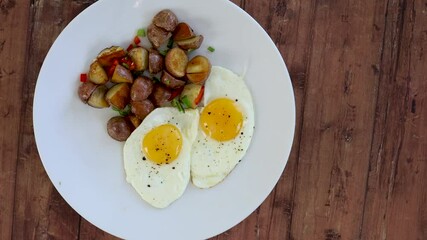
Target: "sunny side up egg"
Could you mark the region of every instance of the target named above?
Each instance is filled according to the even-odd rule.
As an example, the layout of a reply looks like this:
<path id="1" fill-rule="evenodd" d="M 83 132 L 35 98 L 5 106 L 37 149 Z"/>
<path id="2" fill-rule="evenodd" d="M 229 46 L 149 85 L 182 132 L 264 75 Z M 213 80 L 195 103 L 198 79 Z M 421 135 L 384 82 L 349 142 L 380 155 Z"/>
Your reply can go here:
<path id="1" fill-rule="evenodd" d="M 199 114 L 197 110 L 188 110 L 184 113 L 179 112 L 176 108 L 166 107 L 156 109 L 147 116 L 141 124 L 130 136 L 127 140 L 124 146 L 124 166 L 126 174 L 126 179 L 143 199 L 151 205 L 158 208 L 165 208 L 180 197 L 184 192 L 190 180 L 190 160 L 191 148 L 197 134 L 197 127 L 199 119 Z"/>
<path id="2" fill-rule="evenodd" d="M 205 90 L 203 103 L 204 107 L 200 109 L 200 118 L 196 140 L 193 144 L 191 154 L 191 175 L 193 184 L 200 188 L 209 188 L 221 182 L 234 168 L 243 157 L 249 147 L 253 135 L 255 123 L 254 118 L 254 109 L 251 94 L 242 77 L 239 76 L 227 69 L 217 66 L 213 66 L 210 75 L 205 84 Z"/>

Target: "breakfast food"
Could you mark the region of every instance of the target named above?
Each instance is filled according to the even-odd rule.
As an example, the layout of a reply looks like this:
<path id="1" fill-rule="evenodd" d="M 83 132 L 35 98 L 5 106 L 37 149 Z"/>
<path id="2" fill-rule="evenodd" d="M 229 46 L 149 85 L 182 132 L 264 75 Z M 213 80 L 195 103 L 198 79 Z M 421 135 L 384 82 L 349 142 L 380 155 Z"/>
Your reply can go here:
<path id="1" fill-rule="evenodd" d="M 200 188 L 209 188 L 219 183 L 230 173 L 245 154 L 250 144 L 254 129 L 254 112 L 251 94 L 242 78 L 231 71 L 222 67 L 214 66 L 208 79 L 205 84 L 205 90 L 203 103 L 204 107 L 200 109 L 200 119 L 197 138 L 192 148 L 191 174 L 193 184 Z"/>
<path id="2" fill-rule="evenodd" d="M 78 90 L 78 95 L 82 102 L 96 108 L 111 108 L 120 114 L 107 121 L 107 133 L 113 139 L 124 142 L 123 154 L 126 179 L 145 201 L 156 208 L 164 208 L 181 197 L 190 181 L 198 188 L 209 188 L 221 182 L 235 167 L 245 154 L 250 144 L 254 129 L 254 112 L 251 94 L 242 78 L 226 68 L 212 65 L 206 56 L 195 54 L 191 59 L 189 53 L 201 46 L 204 39 L 202 35 L 197 35 L 187 22 L 179 22 L 178 18 L 172 11 L 165 9 L 156 14 L 147 28 L 147 38 L 152 46 L 142 46 L 140 37 L 145 37 L 145 32 L 140 29 L 132 44 L 126 49 L 119 46 L 113 46 L 102 50 L 90 65 L 88 74 L 81 74 L 81 83 Z M 208 46 L 208 51 L 213 52 L 214 48 Z"/>
<path id="3" fill-rule="evenodd" d="M 85 103 L 95 108 L 107 108 L 111 107 L 122 116 L 128 118 L 135 127 L 155 108 L 173 105 L 183 112 L 188 108 L 195 108 L 199 103 L 203 93 L 201 87 L 197 104 L 193 101 L 190 105 L 186 99 L 181 99 L 181 92 L 188 83 L 202 84 L 208 77 L 211 66 L 208 58 L 198 55 L 189 62 L 188 54 L 200 47 L 203 41 L 203 35 L 196 35 L 188 23 L 178 21 L 177 16 L 170 10 L 166 9 L 156 13 L 147 29 L 147 37 L 152 46 L 143 46 L 140 39 L 145 37 L 145 30 L 140 28 L 132 44 L 126 49 L 119 46 L 113 46 L 103 49 L 90 65 L 88 73 L 81 74 L 81 84 L 78 90 L 79 98 Z M 113 134 L 108 134 L 117 141 L 126 141 L 126 138 L 116 136 L 129 136 L 128 132 L 119 133 L 124 128 L 120 128 Z"/>
<path id="4" fill-rule="evenodd" d="M 197 110 L 189 110 L 184 113 L 178 111 L 178 109 L 170 107 L 158 108 L 151 112 L 130 136 L 125 143 L 123 152 L 124 156 L 124 166 L 126 173 L 126 179 L 143 199 L 154 207 L 161 208 L 166 207 L 181 196 L 184 192 L 190 180 L 190 172 L 191 148 L 197 133 L 197 123 L 199 119 L 199 114 Z"/>

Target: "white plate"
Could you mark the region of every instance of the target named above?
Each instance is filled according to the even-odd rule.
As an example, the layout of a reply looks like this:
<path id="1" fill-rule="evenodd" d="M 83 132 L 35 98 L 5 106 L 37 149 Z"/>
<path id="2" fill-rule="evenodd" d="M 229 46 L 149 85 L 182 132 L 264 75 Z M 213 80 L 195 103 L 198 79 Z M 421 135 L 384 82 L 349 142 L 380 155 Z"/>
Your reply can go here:
<path id="1" fill-rule="evenodd" d="M 34 130 L 40 156 L 51 181 L 66 201 L 83 217 L 100 228 L 119 237 L 129 239 L 202 239 L 211 237 L 229 229 L 244 219 L 262 203 L 276 184 L 287 162 L 293 139 L 295 123 L 295 106 L 292 86 L 285 63 L 271 39 L 255 20 L 231 2 L 224 0 L 161 0 L 103 0 L 95 3 L 80 14 L 64 29 L 51 48 L 44 62 L 37 83 L 34 101 Z M 122 144 L 111 139 L 106 133 L 106 121 L 116 113 L 109 109 L 95 109 L 81 103 L 77 94 L 80 73 L 86 71 L 91 61 L 103 47 L 114 45 L 127 47 L 138 29 L 148 25 L 155 13 L 164 8 L 172 9 L 180 20 L 190 23 L 196 32 L 205 35 L 204 43 L 197 53 L 209 56 L 212 64 L 226 67 L 239 74 L 246 73 L 246 81 L 252 92 L 255 106 L 256 127 L 251 146 L 245 158 L 223 182 L 212 189 L 204 190 L 197 189 L 190 184 L 182 197 L 166 209 L 155 209 L 146 204 L 126 181 L 122 161 Z M 206 50 L 209 45 L 217 50 L 212 54 Z"/>

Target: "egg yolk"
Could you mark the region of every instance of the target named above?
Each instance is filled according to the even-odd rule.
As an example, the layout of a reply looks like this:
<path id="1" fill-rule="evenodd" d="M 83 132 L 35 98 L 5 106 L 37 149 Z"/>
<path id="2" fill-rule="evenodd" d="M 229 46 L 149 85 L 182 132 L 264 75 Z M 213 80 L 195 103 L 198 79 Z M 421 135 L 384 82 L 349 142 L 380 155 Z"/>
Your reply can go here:
<path id="1" fill-rule="evenodd" d="M 216 140 L 221 142 L 231 140 L 235 138 L 239 133 L 242 127 L 243 123 L 243 115 L 237 107 L 237 103 L 230 99 L 225 98 L 221 98 L 213 101 L 208 104 L 204 109 L 201 114 L 200 119 L 200 126 L 207 135 Z"/>
<path id="2" fill-rule="evenodd" d="M 180 132 L 178 128 L 173 125 L 169 124 L 164 124 L 156 127 L 146 134 L 142 142 L 142 148 L 147 158 L 157 164 L 166 164 L 170 163 L 175 160 L 178 156 L 181 150 L 182 146 L 182 137 Z"/>

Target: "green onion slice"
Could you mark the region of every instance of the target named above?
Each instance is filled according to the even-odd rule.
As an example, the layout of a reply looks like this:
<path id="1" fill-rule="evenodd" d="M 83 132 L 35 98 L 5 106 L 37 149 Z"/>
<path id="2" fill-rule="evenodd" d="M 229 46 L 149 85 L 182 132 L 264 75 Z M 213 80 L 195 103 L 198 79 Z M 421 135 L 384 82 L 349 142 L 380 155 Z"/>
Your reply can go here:
<path id="1" fill-rule="evenodd" d="M 138 29 L 137 32 L 137 36 L 141 37 L 145 37 L 146 36 L 146 32 L 144 28 L 140 28 L 142 29 Z"/>
<path id="2" fill-rule="evenodd" d="M 190 100 L 189 100 L 187 95 L 185 95 L 181 98 L 181 102 L 185 105 L 186 108 L 191 108 L 191 104 Z"/>
<path id="3" fill-rule="evenodd" d="M 209 46 L 208 49 L 208 51 L 212 52 L 216 51 L 214 50 L 216 49 L 211 46 Z"/>

